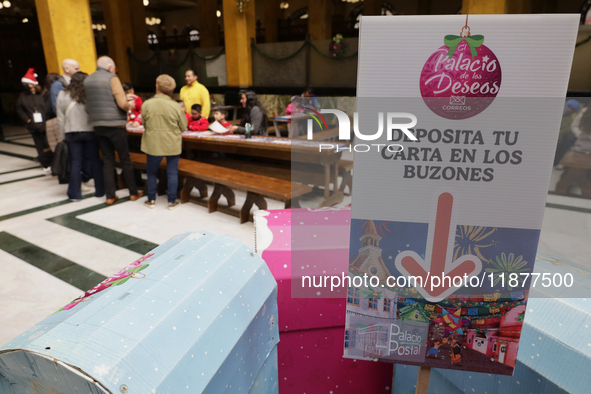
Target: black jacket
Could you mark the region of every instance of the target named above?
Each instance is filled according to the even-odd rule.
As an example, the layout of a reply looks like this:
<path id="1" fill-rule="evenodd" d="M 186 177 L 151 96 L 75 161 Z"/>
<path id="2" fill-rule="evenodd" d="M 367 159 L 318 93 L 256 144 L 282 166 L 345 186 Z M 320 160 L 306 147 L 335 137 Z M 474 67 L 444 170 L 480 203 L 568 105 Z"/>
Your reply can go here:
<path id="1" fill-rule="evenodd" d="M 42 94 L 34 94 L 27 90 L 22 92 L 17 100 L 16 109 L 19 116 L 24 123 L 27 130 L 31 132 L 41 132 L 45 131 L 45 103 Z M 43 116 L 43 122 L 39 123 L 35 123 L 33 119 L 33 113 L 38 112 Z"/>

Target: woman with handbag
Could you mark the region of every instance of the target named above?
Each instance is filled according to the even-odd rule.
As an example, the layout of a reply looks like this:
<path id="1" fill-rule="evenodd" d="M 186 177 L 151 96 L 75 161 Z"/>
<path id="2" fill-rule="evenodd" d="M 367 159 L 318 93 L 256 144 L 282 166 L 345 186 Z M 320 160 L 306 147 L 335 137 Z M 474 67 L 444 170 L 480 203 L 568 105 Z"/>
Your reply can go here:
<path id="1" fill-rule="evenodd" d="M 83 168 L 85 173 L 90 174 L 95 182 L 95 197 L 104 197 L 105 191 L 103 173 L 103 165 L 99 154 L 98 141 L 88 117 L 85 104 L 86 98 L 83 83 L 88 74 L 81 72 L 77 72 L 72 76 L 70 84 L 64 90 L 59 93 L 57 100 L 57 116 L 60 127 L 65 136 L 71 163 L 68 191 L 68 198 L 73 201 L 82 201 L 81 185 Z"/>

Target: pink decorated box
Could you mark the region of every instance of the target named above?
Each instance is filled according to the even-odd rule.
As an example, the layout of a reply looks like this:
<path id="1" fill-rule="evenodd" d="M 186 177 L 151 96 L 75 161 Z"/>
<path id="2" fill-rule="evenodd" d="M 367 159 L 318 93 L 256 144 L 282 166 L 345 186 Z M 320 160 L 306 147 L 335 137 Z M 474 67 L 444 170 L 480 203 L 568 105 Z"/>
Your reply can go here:
<path id="1" fill-rule="evenodd" d="M 279 385 L 281 394 L 300 393 L 343 393 L 356 392 L 389 393 L 392 385 L 392 368 L 390 364 L 353 360 L 343 358 L 346 304 L 346 288 L 340 287 L 333 290 L 302 287 L 301 276 L 336 275 L 347 272 L 349 252 L 350 208 L 318 208 L 304 209 L 257 211 L 255 215 L 255 249 L 268 265 L 278 284 L 278 297 L 280 340 L 278 347 Z"/>

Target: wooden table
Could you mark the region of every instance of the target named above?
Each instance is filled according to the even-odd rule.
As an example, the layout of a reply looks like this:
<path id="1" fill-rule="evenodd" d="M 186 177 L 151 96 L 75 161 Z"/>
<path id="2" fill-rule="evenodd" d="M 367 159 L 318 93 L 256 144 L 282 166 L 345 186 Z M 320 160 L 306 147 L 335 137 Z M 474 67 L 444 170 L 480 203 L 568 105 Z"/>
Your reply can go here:
<path id="1" fill-rule="evenodd" d="M 309 119 L 313 119 L 309 115 L 299 114 L 293 115 L 286 115 L 275 117 L 273 120 L 275 131 L 277 137 L 281 137 L 278 122 L 288 122 L 288 137 L 293 139 L 293 131 L 292 122 L 298 122 Z"/>
<path id="2" fill-rule="evenodd" d="M 319 150 L 319 143 L 311 141 L 292 140 L 288 138 L 264 137 L 254 136 L 250 139 L 246 139 L 242 136 L 235 135 L 227 136 L 200 136 L 196 133 L 187 133 L 182 137 L 183 151 L 187 153 L 191 150 L 200 150 L 278 160 L 285 163 L 285 166 L 291 169 L 292 181 L 301 183 L 324 187 L 324 197 L 319 206 L 326 207 L 342 202 L 343 198 L 343 192 L 338 190 L 338 167 L 342 152 L 335 149 L 325 149 Z M 128 128 L 128 136 L 133 139 L 139 139 L 143 133 L 143 128 Z M 321 167 L 321 173 L 314 172 L 314 167 Z M 331 194 L 330 187 L 331 182 L 334 186 Z"/>

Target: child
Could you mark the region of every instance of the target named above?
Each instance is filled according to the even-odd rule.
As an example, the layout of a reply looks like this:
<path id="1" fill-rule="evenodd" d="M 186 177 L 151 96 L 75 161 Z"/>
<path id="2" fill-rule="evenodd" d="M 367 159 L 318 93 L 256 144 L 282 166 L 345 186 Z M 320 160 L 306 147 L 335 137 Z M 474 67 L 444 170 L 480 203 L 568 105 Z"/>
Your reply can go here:
<path id="1" fill-rule="evenodd" d="M 190 131 L 206 131 L 209 126 L 208 120 L 201 116 L 202 108 L 200 104 L 194 104 L 191 108 L 191 120 L 188 127 Z"/>
<path id="2" fill-rule="evenodd" d="M 228 131 L 224 133 L 218 133 L 218 135 L 229 135 L 233 134 L 230 128 L 232 127 L 232 123 L 231 123 L 226 120 L 226 116 L 228 116 L 228 113 L 222 109 L 214 109 L 213 118 L 220 124 L 225 128 L 229 130 Z"/>
<path id="3" fill-rule="evenodd" d="M 128 102 L 133 100 L 135 107 L 128 111 L 128 123 L 131 123 L 135 127 L 136 127 L 142 124 L 141 112 L 141 108 L 143 104 L 142 99 L 134 93 L 134 88 L 129 83 L 125 83 L 121 86 L 123 86 L 124 91 L 128 98 Z"/>
<path id="4" fill-rule="evenodd" d="M 186 112 L 186 109 L 184 101 L 180 100 L 177 101 L 185 114 L 188 124 L 191 123 L 192 117 L 191 119 L 191 115 Z"/>
<path id="5" fill-rule="evenodd" d="M 220 123 L 223 127 L 228 128 L 231 126 L 231 123 L 226 120 L 227 112 L 227 111 L 219 109 L 215 109 L 214 115 L 214 119 Z"/>

